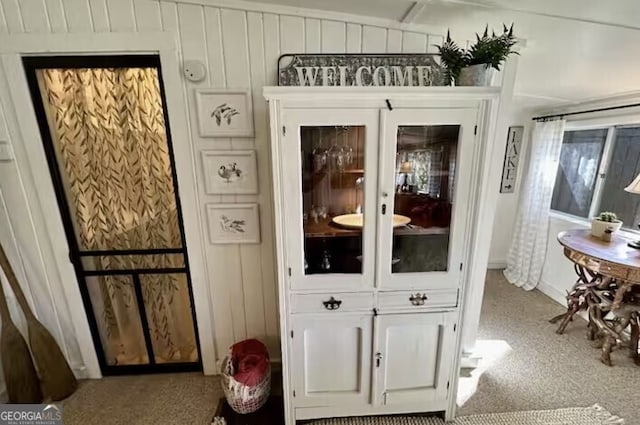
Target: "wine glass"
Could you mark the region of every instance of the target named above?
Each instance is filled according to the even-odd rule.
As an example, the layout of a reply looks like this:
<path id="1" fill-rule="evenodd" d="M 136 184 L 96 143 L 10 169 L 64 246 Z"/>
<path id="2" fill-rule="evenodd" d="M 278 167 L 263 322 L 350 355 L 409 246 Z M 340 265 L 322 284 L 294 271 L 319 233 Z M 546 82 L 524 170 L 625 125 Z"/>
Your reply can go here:
<path id="1" fill-rule="evenodd" d="M 318 172 L 323 170 L 327 164 L 328 156 L 328 151 L 323 145 L 323 140 L 322 127 L 319 130 L 319 139 L 316 145 L 312 151 L 313 165 L 314 171 Z"/>
<path id="2" fill-rule="evenodd" d="M 346 165 L 351 165 L 353 161 L 353 151 L 352 147 L 348 144 L 347 139 L 348 139 L 349 127 L 343 127 L 343 144 L 345 156 L 345 161 Z"/>
<path id="3" fill-rule="evenodd" d="M 314 171 L 318 172 L 323 170 L 327 163 L 327 150 L 321 147 L 317 147 L 312 151 L 313 159 L 313 163 Z"/>
<path id="4" fill-rule="evenodd" d="M 328 217 L 328 210 L 326 206 L 320 206 L 319 208 L 318 206 L 318 211 L 317 213 L 320 218 L 325 219 Z"/>
<path id="5" fill-rule="evenodd" d="M 327 272 L 331 270 L 330 255 L 327 250 L 323 251 L 323 255 L 322 260 L 320 266 L 323 271 Z"/>

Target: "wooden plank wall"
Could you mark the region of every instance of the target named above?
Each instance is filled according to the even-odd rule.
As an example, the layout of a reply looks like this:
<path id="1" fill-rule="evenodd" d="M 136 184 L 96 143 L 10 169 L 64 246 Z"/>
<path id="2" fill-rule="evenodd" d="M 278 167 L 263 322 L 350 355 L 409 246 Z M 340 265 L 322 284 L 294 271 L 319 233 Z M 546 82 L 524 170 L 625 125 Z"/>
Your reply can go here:
<path id="1" fill-rule="evenodd" d="M 277 297 L 274 266 L 272 193 L 269 151 L 267 106 L 262 97 L 262 86 L 275 84 L 277 59 L 280 54 L 293 52 L 360 53 L 435 52 L 433 45 L 442 43 L 442 36 L 342 21 L 208 6 L 192 1 L 187 3 L 149 0 L 0 0 L 0 33 L 62 33 L 154 31 L 162 30 L 176 32 L 180 39 L 182 60 L 198 59 L 207 65 L 207 78 L 199 83 L 184 82 L 185 95 L 188 101 L 200 194 L 199 205 L 183 205 L 183 208 L 200 208 L 203 216 L 206 203 L 232 203 L 259 202 L 263 243 L 256 245 L 207 245 L 206 254 L 218 357 L 223 357 L 232 342 L 249 337 L 256 337 L 266 340 L 274 358 L 279 358 Z M 206 87 L 249 88 L 253 97 L 255 138 L 231 138 L 207 139 L 199 137 L 197 132 L 193 89 Z M 260 191 L 258 196 L 244 195 L 211 196 L 204 194 L 200 154 L 204 149 L 257 149 Z"/>

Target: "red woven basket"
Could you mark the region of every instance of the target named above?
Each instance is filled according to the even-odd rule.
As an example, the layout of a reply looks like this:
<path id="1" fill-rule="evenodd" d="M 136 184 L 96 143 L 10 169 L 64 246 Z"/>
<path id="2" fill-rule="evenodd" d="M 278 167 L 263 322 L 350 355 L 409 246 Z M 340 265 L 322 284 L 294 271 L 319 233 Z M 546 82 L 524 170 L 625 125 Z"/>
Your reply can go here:
<path id="1" fill-rule="evenodd" d="M 222 380 L 221 382 L 226 399 L 231 408 L 236 412 L 240 414 L 244 414 L 251 413 L 261 408 L 269 398 L 271 386 L 271 371 L 270 364 L 265 375 L 255 386 L 247 386 L 237 381 L 233 378 L 234 372 L 231 356 L 227 356 L 223 361 L 222 370 Z"/>

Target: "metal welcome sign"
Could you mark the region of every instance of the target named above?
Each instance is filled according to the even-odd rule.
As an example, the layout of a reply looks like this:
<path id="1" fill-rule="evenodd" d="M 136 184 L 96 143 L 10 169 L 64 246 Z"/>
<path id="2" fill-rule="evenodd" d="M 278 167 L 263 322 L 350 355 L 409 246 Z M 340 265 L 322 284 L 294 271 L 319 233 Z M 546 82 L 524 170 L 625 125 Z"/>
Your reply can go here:
<path id="1" fill-rule="evenodd" d="M 442 67 L 436 60 L 440 56 L 435 54 L 289 54 L 280 56 L 278 63 L 278 85 L 283 86 L 430 86 L 441 86 L 445 85 L 444 73 Z"/>

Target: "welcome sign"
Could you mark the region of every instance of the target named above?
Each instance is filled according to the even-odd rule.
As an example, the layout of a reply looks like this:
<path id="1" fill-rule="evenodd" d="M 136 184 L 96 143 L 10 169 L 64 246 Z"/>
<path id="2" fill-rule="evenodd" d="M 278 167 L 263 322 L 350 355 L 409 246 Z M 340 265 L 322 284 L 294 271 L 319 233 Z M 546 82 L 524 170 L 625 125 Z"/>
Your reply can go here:
<path id="1" fill-rule="evenodd" d="M 441 86 L 446 85 L 442 66 L 436 61 L 440 55 L 432 54 L 388 54 L 380 55 L 358 54 L 285 54 L 280 57 L 278 63 L 278 85 L 283 86 L 420 86 Z"/>

